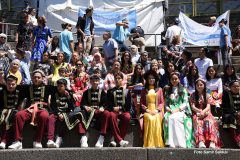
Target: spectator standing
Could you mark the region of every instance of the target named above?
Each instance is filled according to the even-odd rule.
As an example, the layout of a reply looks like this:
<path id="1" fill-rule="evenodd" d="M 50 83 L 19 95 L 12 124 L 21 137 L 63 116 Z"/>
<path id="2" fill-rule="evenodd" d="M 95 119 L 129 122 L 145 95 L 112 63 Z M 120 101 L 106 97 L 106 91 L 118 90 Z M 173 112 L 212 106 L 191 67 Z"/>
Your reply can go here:
<path id="1" fill-rule="evenodd" d="M 111 39 L 111 35 L 110 31 L 105 31 L 103 34 L 103 40 L 105 40 L 104 45 L 103 43 L 103 47 L 105 62 L 107 69 L 109 69 L 112 65 L 114 61 L 114 60 L 118 60 L 118 45 L 116 41 L 112 38 Z"/>
<path id="2" fill-rule="evenodd" d="M 229 28 L 229 27 L 226 26 L 227 22 L 227 20 L 226 19 L 222 19 L 219 23 L 220 29 L 221 27 L 220 38 L 220 46 L 222 58 L 223 63 L 223 67 L 225 67 L 225 65 L 231 63 L 230 54 L 230 49 L 232 48 L 231 39 L 231 32 Z"/>
<path id="3" fill-rule="evenodd" d="M 90 51 L 92 42 L 94 38 L 94 24 L 92 16 L 93 12 L 93 8 L 94 7 L 90 6 L 85 10 L 86 12 L 87 13 L 82 16 L 84 17 L 78 17 L 77 26 L 76 24 L 77 32 L 77 37 L 79 42 L 82 42 L 86 53 L 88 54 Z"/>
<path id="4" fill-rule="evenodd" d="M 47 48 L 51 42 L 52 38 L 52 33 L 49 27 L 46 26 L 46 18 L 43 16 L 42 16 L 38 18 L 38 25 L 39 26 L 35 27 L 33 37 L 34 35 L 33 42 L 34 44 L 33 51 L 32 55 L 31 60 L 37 61 L 41 61 L 42 57 L 42 55 L 47 49 Z"/>
<path id="5" fill-rule="evenodd" d="M 29 16 L 28 14 L 24 14 L 24 17 L 23 22 L 22 20 L 18 26 L 18 28 L 16 34 L 16 40 L 15 38 L 16 44 L 17 42 L 16 48 L 24 48 L 25 51 L 31 51 L 32 49 L 32 44 L 31 44 L 33 33 L 33 25 L 31 21 L 30 23 Z"/>
<path id="6" fill-rule="evenodd" d="M 145 50 L 145 45 L 144 30 L 140 27 L 142 26 L 138 26 L 136 27 L 131 30 L 131 34 L 132 34 L 129 38 L 129 40 L 133 43 L 131 44 L 138 46 L 136 47 L 140 47 L 140 52 L 146 51 Z"/>
<path id="7" fill-rule="evenodd" d="M 181 42 L 181 34 L 182 30 L 178 25 L 182 22 L 178 19 L 180 18 L 175 18 L 174 21 L 173 25 L 170 27 L 168 27 L 168 28 L 165 35 L 166 40 L 166 44 L 169 45 L 172 43 L 173 37 L 179 35 L 180 37 L 180 44 Z"/>
<path id="8" fill-rule="evenodd" d="M 36 12 L 35 8 L 29 8 L 28 12 L 30 20 L 30 22 L 34 25 L 32 26 L 37 26 L 38 25 L 36 16 Z"/>
<path id="9" fill-rule="evenodd" d="M 72 29 L 72 25 L 68 23 L 64 24 L 63 24 L 62 28 L 63 26 L 64 31 L 61 32 L 60 35 L 59 41 L 60 51 L 64 52 L 65 56 L 65 60 L 68 64 L 70 62 L 74 48 L 73 36 L 71 31 Z"/>
<path id="10" fill-rule="evenodd" d="M 117 22 L 116 25 L 116 29 L 114 31 L 113 35 L 113 39 L 115 39 L 119 46 L 119 51 L 122 52 L 126 51 L 130 51 L 128 47 L 124 44 L 124 41 L 128 38 L 126 37 L 130 36 L 130 32 L 128 30 L 129 26 L 127 25 L 129 24 L 127 19 L 123 19 L 122 22 Z"/>

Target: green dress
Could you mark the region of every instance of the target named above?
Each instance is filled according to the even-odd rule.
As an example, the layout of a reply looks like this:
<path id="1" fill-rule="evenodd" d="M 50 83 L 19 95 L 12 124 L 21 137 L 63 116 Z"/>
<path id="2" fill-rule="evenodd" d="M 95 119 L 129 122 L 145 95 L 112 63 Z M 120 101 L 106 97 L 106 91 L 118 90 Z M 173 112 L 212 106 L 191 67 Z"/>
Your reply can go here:
<path id="1" fill-rule="evenodd" d="M 191 111 L 189 103 L 187 90 L 181 86 L 182 87 L 178 87 L 178 90 L 180 90 L 182 94 L 180 96 L 177 91 L 177 93 L 175 97 L 171 96 L 173 94 L 168 94 L 169 90 L 168 88 L 165 92 L 165 97 L 166 97 L 165 101 L 165 105 L 166 109 L 168 107 L 172 110 L 180 108 L 180 106 L 184 105 L 186 106 L 185 109 L 178 113 L 177 114 L 175 113 L 171 114 L 170 112 L 166 112 L 164 115 L 164 121 L 163 125 L 164 129 L 164 138 L 165 144 L 170 146 L 171 148 L 171 143 L 169 144 L 169 142 L 175 142 L 181 138 L 177 138 L 173 135 L 179 136 L 183 136 L 182 140 L 183 139 L 185 139 L 186 143 L 185 145 L 184 143 L 184 147 L 188 148 L 192 148 L 194 145 L 193 128 L 191 116 Z M 179 121 L 179 119 L 181 120 L 182 119 L 183 124 L 179 123 L 169 123 L 169 117 L 173 115 L 174 114 L 175 114 L 175 118 L 176 116 Z M 180 127 L 176 125 L 183 125 L 184 131 L 182 131 L 186 133 L 182 133 L 181 130 L 177 130 L 177 128 Z M 176 129 L 178 133 L 176 134 L 172 133 L 172 129 L 170 130 L 169 131 L 169 127 Z M 177 143 L 176 146 L 178 146 Z"/>

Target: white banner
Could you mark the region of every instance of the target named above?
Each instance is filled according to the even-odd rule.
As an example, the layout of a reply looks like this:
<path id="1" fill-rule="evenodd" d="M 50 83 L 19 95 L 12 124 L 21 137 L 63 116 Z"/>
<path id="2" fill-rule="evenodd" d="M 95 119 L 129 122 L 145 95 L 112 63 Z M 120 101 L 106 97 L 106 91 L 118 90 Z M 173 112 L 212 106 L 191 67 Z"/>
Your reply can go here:
<path id="1" fill-rule="evenodd" d="M 129 9 L 127 10 L 136 9 L 136 24 L 141 26 L 144 29 L 145 33 L 160 34 L 164 30 L 163 19 L 163 11 L 162 0 L 100 0 L 80 0 L 41 0 L 40 2 L 39 15 L 45 15 L 47 19 L 47 25 L 52 29 L 58 31 L 62 31 L 61 27 L 61 23 L 66 22 L 71 24 L 75 26 L 78 18 L 78 13 L 80 8 L 85 8 L 92 5 L 96 11 L 98 10 L 109 12 L 116 13 L 124 9 Z M 151 36 L 145 36 L 147 46 L 148 45 L 155 45 L 155 40 L 153 35 Z M 101 34 L 98 34 L 99 38 L 96 38 L 96 45 L 102 45 L 103 43 Z M 160 44 L 161 37 L 157 35 L 157 44 Z"/>
<path id="2" fill-rule="evenodd" d="M 227 27 L 229 24 L 229 19 L 230 11 L 226 11 L 226 12 L 218 17 L 214 26 L 211 27 L 205 26 L 194 21 L 181 12 L 180 11 L 179 18 L 181 21 L 181 22 L 183 41 L 190 43 L 194 45 L 203 46 L 219 46 L 220 38 L 220 28 L 218 23 L 224 18 L 228 20 L 228 22 Z"/>

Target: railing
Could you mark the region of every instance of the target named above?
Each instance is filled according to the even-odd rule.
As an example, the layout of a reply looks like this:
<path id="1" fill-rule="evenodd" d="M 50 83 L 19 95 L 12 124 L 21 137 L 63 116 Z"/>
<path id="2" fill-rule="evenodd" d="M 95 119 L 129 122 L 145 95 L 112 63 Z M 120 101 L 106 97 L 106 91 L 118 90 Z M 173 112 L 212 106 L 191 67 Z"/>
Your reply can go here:
<path id="1" fill-rule="evenodd" d="M 4 23 L 0 22 L 0 28 L 1 32 L 7 35 L 7 41 L 15 41 L 15 37 L 17 29 L 18 24 L 10 23 Z"/>

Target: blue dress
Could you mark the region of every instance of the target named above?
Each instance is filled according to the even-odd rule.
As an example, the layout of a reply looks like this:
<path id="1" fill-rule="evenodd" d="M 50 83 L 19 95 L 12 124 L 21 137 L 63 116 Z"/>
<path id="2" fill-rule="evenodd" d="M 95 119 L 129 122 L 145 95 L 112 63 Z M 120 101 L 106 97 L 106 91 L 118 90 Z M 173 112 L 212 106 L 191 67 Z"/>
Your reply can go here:
<path id="1" fill-rule="evenodd" d="M 42 59 L 42 55 L 47 49 L 47 45 L 48 37 L 52 38 L 52 33 L 50 29 L 46 26 L 43 27 L 45 28 L 43 28 L 39 26 L 38 26 L 35 28 L 33 33 L 36 38 L 31 59 L 33 61 L 41 61 Z"/>

